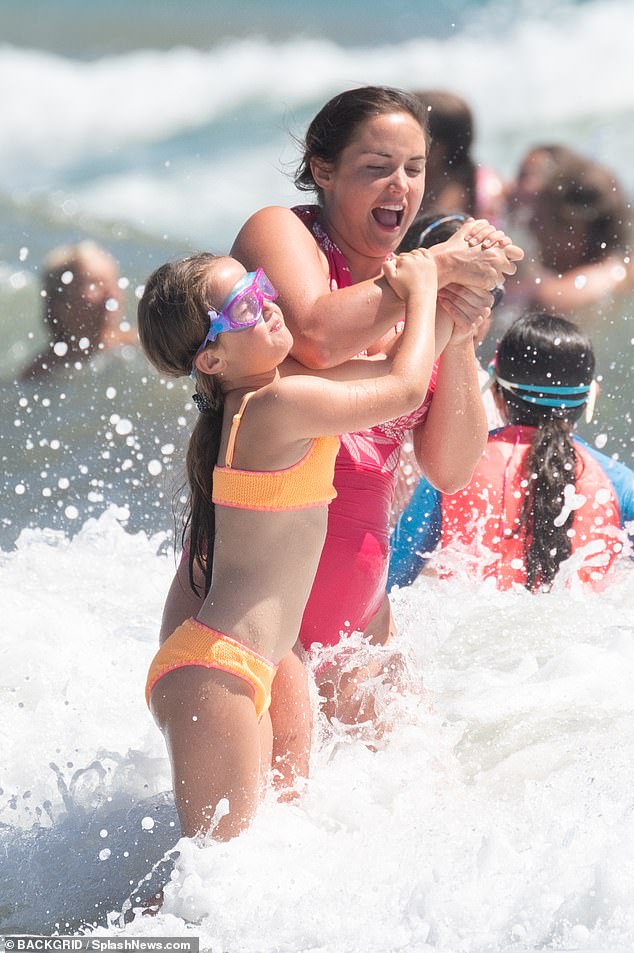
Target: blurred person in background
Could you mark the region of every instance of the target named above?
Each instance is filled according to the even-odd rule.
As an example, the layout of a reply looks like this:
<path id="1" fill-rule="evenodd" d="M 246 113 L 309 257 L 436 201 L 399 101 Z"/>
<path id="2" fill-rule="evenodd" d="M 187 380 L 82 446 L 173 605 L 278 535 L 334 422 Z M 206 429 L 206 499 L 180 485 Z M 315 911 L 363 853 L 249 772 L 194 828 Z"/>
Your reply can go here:
<path id="1" fill-rule="evenodd" d="M 474 120 L 472 110 L 464 99 L 454 93 L 444 90 L 422 90 L 414 93 L 427 110 L 427 120 L 431 139 L 426 165 L 426 180 L 423 208 L 425 213 L 448 211 L 461 211 L 475 218 L 484 218 L 498 224 L 503 209 L 504 183 L 493 169 L 476 162 L 472 155 L 472 148 L 474 140 Z"/>
<path id="2" fill-rule="evenodd" d="M 120 287 L 118 266 L 112 255 L 92 240 L 84 240 L 79 243 L 55 248 L 44 259 L 42 271 L 43 324 L 48 338 L 47 346 L 19 373 L 19 381 L 35 380 L 58 368 L 81 365 L 90 360 L 94 353 L 123 344 L 136 342 L 136 337 L 132 329 L 123 322 L 123 295 Z"/>
<path id="3" fill-rule="evenodd" d="M 611 170 L 563 145 L 540 145 L 530 149 L 520 163 L 516 180 L 508 196 L 508 220 L 526 231 L 527 255 L 516 276 L 507 285 L 510 303 L 519 309 L 540 308 L 567 314 L 600 301 L 631 286 L 631 272 L 627 258 L 631 241 L 632 211 L 622 185 Z"/>

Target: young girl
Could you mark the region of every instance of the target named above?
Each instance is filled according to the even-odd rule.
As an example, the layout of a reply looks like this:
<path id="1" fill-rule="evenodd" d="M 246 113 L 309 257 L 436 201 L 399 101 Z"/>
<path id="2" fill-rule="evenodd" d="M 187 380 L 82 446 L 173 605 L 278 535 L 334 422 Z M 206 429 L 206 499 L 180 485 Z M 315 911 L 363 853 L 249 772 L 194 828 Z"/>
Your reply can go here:
<path id="1" fill-rule="evenodd" d="M 207 596 L 196 617 L 188 620 L 165 640 L 151 665 L 145 694 L 165 738 L 171 760 L 175 798 L 184 836 L 212 831 L 223 840 L 240 833 L 256 810 L 260 775 L 270 765 L 270 691 L 278 663 L 294 647 L 325 537 L 328 504 L 334 495 L 332 480 L 340 433 L 359 430 L 412 411 L 421 404 L 427 390 L 434 358 L 434 322 L 437 281 L 435 262 L 422 250 L 384 263 L 385 278 L 406 303 L 406 321 L 401 343 L 393 356 L 383 361 L 357 360 L 328 371 L 308 372 L 288 356 L 293 342 L 275 298 L 277 293 L 261 270 L 249 273 L 235 260 L 204 254 L 161 267 L 150 277 L 138 309 L 140 341 L 149 360 L 162 373 L 176 378 L 195 371 L 197 404 L 201 413 L 192 435 L 187 456 L 190 497 L 188 518 L 190 586 L 203 582 Z"/>
<path id="2" fill-rule="evenodd" d="M 561 317 L 541 313 L 527 315 L 515 322 L 500 341 L 492 374 L 494 397 L 507 426 L 490 433 L 486 450 L 467 488 L 449 497 L 439 493 L 421 479 L 393 534 L 389 585 L 406 585 L 413 581 L 438 543 L 443 547 L 458 543 L 473 573 L 493 578 L 502 590 L 518 583 L 531 591 L 550 589 L 562 563 L 573 555 L 578 578 L 587 583 L 596 582 L 608 572 L 626 540 L 621 528 L 634 518 L 634 472 L 594 449 L 573 434 L 574 424 L 585 411 L 590 418 L 596 385 L 593 381 L 595 359 L 590 339 L 571 322 Z"/>

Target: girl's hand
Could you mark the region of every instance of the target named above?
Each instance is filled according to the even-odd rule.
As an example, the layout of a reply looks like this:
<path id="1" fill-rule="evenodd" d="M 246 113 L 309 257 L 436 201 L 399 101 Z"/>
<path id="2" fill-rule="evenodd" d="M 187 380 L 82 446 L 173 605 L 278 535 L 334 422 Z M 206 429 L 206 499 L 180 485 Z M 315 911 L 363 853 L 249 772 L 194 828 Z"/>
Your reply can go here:
<path id="1" fill-rule="evenodd" d="M 419 289 L 424 288 L 425 284 L 436 277 L 436 264 L 427 249 L 416 249 L 410 252 L 403 253 L 384 262 L 383 267 L 383 275 L 394 292 L 401 300 L 406 300 Z"/>

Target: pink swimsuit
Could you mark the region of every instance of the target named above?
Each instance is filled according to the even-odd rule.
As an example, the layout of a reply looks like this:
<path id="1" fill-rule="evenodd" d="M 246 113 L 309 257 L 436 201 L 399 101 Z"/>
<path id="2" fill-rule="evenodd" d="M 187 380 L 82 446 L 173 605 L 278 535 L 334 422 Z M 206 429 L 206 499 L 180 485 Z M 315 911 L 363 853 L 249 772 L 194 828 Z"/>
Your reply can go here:
<path id="1" fill-rule="evenodd" d="M 424 420 L 428 411 L 436 381 L 437 367 L 435 363 L 428 393 L 422 405 L 413 413 L 358 433 L 343 435 L 335 466 L 334 485 L 338 494 L 329 507 L 327 535 L 314 583 L 303 617 L 300 635 L 301 644 L 308 649 L 314 641 L 328 646 L 338 643 L 342 632 L 363 631 L 382 605 L 385 594 L 389 557 L 389 519 L 401 446 L 405 434 Z M 350 286 L 351 276 L 343 254 L 325 232 L 319 221 L 319 207 L 302 206 L 292 209 L 311 231 L 328 261 L 331 291 Z"/>

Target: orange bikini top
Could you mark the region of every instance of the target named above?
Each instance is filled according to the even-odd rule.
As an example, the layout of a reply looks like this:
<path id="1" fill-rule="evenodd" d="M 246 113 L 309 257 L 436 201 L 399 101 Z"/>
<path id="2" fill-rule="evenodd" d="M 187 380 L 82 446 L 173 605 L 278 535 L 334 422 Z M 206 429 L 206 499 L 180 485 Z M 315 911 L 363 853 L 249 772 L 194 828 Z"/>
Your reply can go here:
<path id="1" fill-rule="evenodd" d="M 339 448 L 339 437 L 334 436 L 317 438 L 313 440 L 307 452 L 297 463 L 286 469 L 271 471 L 250 471 L 232 468 L 236 435 L 247 403 L 256 391 L 251 391 L 244 396 L 239 411 L 234 415 L 227 447 L 225 467 L 216 466 L 213 471 L 212 502 L 226 506 L 261 511 L 280 511 L 325 506 L 337 495 L 333 485 L 334 464 Z"/>

